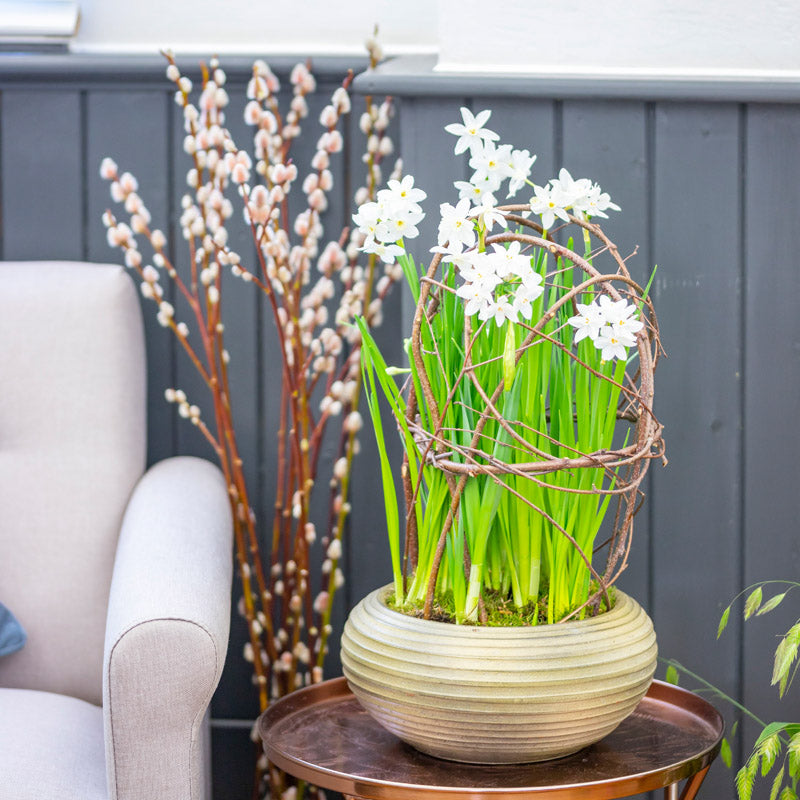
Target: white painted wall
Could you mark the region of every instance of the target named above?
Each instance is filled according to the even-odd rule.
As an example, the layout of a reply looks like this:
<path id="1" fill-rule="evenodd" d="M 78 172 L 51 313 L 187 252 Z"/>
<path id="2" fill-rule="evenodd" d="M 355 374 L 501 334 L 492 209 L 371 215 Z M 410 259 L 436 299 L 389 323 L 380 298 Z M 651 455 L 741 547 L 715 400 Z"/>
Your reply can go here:
<path id="1" fill-rule="evenodd" d="M 80 0 L 82 23 L 72 49 L 85 52 L 154 52 L 167 45 L 179 53 L 362 54 L 364 40 L 377 22 L 381 27 L 380 39 L 387 54 L 439 53 L 439 70 L 568 75 L 710 77 L 800 79 L 800 0 L 571 0 L 567 3 L 548 0 L 265 0 Z"/>
<path id="2" fill-rule="evenodd" d="M 175 52 L 320 55 L 364 54 L 364 41 L 372 33 L 376 23 L 380 25 L 380 40 L 386 52 L 390 54 L 436 52 L 438 31 L 436 0 L 80 0 L 81 24 L 72 46 L 73 51 L 111 53 L 154 52 L 170 46 Z"/>
<path id="3" fill-rule="evenodd" d="M 800 2 L 793 0 L 589 0 L 554 1 L 550 0 L 507 0 L 487 25 L 486 0 L 439 0 L 439 71 L 500 71 L 571 75 L 709 77 L 769 77 L 800 78 Z"/>

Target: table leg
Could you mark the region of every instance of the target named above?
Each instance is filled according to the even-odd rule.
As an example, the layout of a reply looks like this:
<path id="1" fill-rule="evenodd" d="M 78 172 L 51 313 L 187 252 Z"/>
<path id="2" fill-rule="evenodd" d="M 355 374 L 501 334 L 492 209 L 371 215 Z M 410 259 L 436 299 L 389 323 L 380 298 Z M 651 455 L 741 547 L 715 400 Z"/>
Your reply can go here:
<path id="1" fill-rule="evenodd" d="M 693 800 L 697 793 L 700 786 L 708 773 L 709 767 L 706 768 L 697 773 L 688 780 L 686 786 L 680 800 Z"/>
<path id="2" fill-rule="evenodd" d="M 705 778 L 709 768 L 708 766 L 688 779 L 681 794 L 678 794 L 679 786 L 677 782 L 665 787 L 664 792 L 664 800 L 694 800 L 701 784 Z"/>

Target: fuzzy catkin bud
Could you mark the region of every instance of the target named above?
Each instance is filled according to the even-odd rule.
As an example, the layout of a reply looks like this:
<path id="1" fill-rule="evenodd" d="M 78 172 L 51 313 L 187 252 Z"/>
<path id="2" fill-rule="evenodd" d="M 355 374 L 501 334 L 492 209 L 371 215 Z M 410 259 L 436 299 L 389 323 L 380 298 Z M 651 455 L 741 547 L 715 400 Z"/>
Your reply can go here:
<path id="1" fill-rule="evenodd" d="M 335 462 L 333 469 L 333 473 L 334 477 L 338 480 L 342 480 L 347 473 L 348 467 L 348 463 L 347 458 L 343 457 Z"/>
<path id="2" fill-rule="evenodd" d="M 380 140 L 378 149 L 378 153 L 382 156 L 387 156 L 391 154 L 394 150 L 393 142 L 389 137 L 385 136 Z"/>
<path id="3" fill-rule="evenodd" d="M 321 591 L 317 596 L 314 602 L 313 609 L 319 614 L 323 614 L 327 609 L 329 601 L 329 595 L 327 591 Z"/>
<path id="4" fill-rule="evenodd" d="M 358 411 L 353 411 L 344 419 L 343 426 L 344 430 L 348 432 L 355 433 L 359 431 L 363 426 L 363 419 L 361 415 Z"/>
<path id="5" fill-rule="evenodd" d="M 327 557 L 333 561 L 340 559 L 342 554 L 342 547 L 340 539 L 334 539 L 330 544 L 326 553 Z"/>

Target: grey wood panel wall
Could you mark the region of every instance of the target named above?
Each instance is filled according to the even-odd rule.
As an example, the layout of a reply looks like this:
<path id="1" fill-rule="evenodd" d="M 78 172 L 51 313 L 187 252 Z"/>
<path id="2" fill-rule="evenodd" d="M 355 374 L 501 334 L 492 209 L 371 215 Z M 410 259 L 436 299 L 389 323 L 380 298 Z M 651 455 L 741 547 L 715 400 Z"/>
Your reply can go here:
<path id="1" fill-rule="evenodd" d="M 715 635 L 722 610 L 744 586 L 761 579 L 798 577 L 800 506 L 795 488 L 800 475 L 795 454 L 799 439 L 793 423 L 800 411 L 800 338 L 798 244 L 800 138 L 798 106 L 727 102 L 630 99 L 489 98 L 482 92 L 403 97 L 404 159 L 408 170 L 437 192 L 429 208 L 444 198 L 437 193 L 452 179 L 452 167 L 439 154 L 443 109 L 451 115 L 456 106 L 497 109 L 488 126 L 501 134 L 501 140 L 540 153 L 534 172 L 542 183 L 564 165 L 575 175 L 595 178 L 624 209 L 603 225 L 625 255 L 639 249 L 629 263 L 635 277 L 646 278 L 653 264 L 658 264 L 654 295 L 667 357 L 658 368 L 656 412 L 665 426 L 669 467 L 652 467 L 646 509 L 637 519 L 633 559 L 621 584 L 646 604 L 655 622 L 661 655 L 677 659 L 769 719 L 797 719 L 800 712 L 796 694 L 779 705 L 769 684 L 774 635 L 797 619 L 797 605 L 781 619 L 768 617 L 743 625 L 735 615 L 720 642 Z M 700 796 L 733 797 L 732 774 L 717 763 Z M 753 741 L 758 731 L 747 722 L 733 751 Z M 768 782 L 754 796 L 766 796 Z"/>
<path id="2" fill-rule="evenodd" d="M 452 156 L 452 140 L 441 128 L 458 117 L 459 105 L 494 108 L 493 127 L 508 141 L 538 153 L 535 175 L 543 182 L 562 166 L 597 180 L 624 209 L 607 227 L 626 255 L 638 246 L 631 268 L 642 279 L 657 262 L 656 302 L 668 357 L 657 371 L 657 412 L 666 426 L 669 467 L 653 466 L 646 508 L 638 518 L 634 556 L 623 584 L 646 605 L 655 619 L 662 655 L 680 660 L 769 717 L 800 718 L 797 699 L 778 706 L 768 685 L 774 628 L 770 617 L 742 626 L 736 619 L 720 642 L 714 640 L 720 611 L 744 585 L 763 578 L 795 578 L 800 574 L 798 465 L 796 419 L 800 410 L 800 295 L 797 260 L 800 249 L 800 103 L 761 104 L 721 86 L 717 103 L 679 91 L 645 90 L 623 97 L 612 87 L 605 93 L 530 86 L 512 97 L 501 78 L 451 86 L 430 75 L 425 83 L 392 87 L 402 95 L 398 124 L 406 168 L 429 193 L 428 210 L 453 197 L 451 182 L 465 176 L 464 162 Z M 96 169 L 107 154 L 137 175 L 155 222 L 175 234 L 186 164 L 181 152 L 182 126 L 159 62 L 104 59 L 18 60 L 11 66 L 0 58 L 0 258 L 59 258 L 119 261 L 108 247 L 99 216 L 110 203 Z M 259 517 L 269 519 L 275 470 L 277 353 L 269 311 L 249 286 L 230 285 L 224 298 L 236 312 L 227 316 L 239 434 Z M 256 704 L 248 665 L 240 658 L 245 629 L 235 613 L 229 662 L 213 704 L 216 800 L 247 797 L 251 754 L 249 727 Z M 371 438 L 365 434 L 355 472 L 345 588 L 336 616 L 340 627 L 347 606 L 388 578 L 388 561 L 383 540 L 379 476 Z M 168 385 L 199 393 L 194 375 L 145 305 L 149 366 L 149 450 L 151 462 L 180 451 L 212 457 L 195 430 L 177 420 L 162 395 Z M 347 221 L 348 198 L 362 171 L 355 145 L 338 166 L 328 232 Z M 400 361 L 404 322 L 411 315 L 407 296 L 396 295 L 388 305 L 380 337 L 393 360 Z M 229 123 L 238 135 L 244 132 L 236 110 L 248 70 L 239 61 L 231 75 Z M 716 766 L 702 797 L 731 797 L 730 774 Z M 338 63 L 322 69 L 320 98 L 337 83 Z M 432 239 L 436 223 L 428 219 L 426 243 Z M 436 84 L 437 97 L 418 89 Z"/>

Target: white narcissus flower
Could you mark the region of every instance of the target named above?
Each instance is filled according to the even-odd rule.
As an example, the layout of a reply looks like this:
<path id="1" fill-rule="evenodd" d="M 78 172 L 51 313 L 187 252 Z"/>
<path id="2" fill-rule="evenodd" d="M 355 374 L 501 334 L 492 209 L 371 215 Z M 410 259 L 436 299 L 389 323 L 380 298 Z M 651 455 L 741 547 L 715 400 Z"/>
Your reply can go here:
<path id="1" fill-rule="evenodd" d="M 487 304 L 483 309 L 479 311 L 479 320 L 484 321 L 490 318 L 494 318 L 495 324 L 499 327 L 507 320 L 511 322 L 517 322 L 518 317 L 517 312 L 512 306 L 507 295 L 502 295 L 494 301 Z"/>
<path id="2" fill-rule="evenodd" d="M 424 218 L 424 214 L 421 212 L 416 213 L 412 212 L 390 217 L 384 221 L 383 225 L 379 228 L 380 236 L 376 237 L 385 243 L 390 242 L 395 242 L 404 238 L 415 238 L 420 234 L 416 224 Z"/>
<path id="3" fill-rule="evenodd" d="M 516 287 L 512 304 L 513 310 L 528 320 L 532 317 L 532 303 L 544 293 L 543 279 L 541 275 L 533 270 L 528 262 L 527 268 L 520 269 L 516 272 L 521 278 L 521 283 Z"/>
<path id="4" fill-rule="evenodd" d="M 589 217 L 596 216 L 606 218 L 609 216 L 603 212 L 607 210 L 621 211 L 620 207 L 611 201 L 609 194 L 602 191 L 599 185 L 594 184 L 591 188 L 584 200 L 581 210 L 585 212 Z"/>
<path id="5" fill-rule="evenodd" d="M 643 322 L 631 318 L 637 311 L 636 306 L 623 299 L 616 301 L 611 300 L 607 295 L 602 295 L 599 299 L 599 305 L 605 322 L 613 326 L 619 326 L 628 330 L 635 334 L 643 327 Z"/>
<path id="6" fill-rule="evenodd" d="M 479 283 L 487 286 L 493 290 L 496 286 L 502 282 L 502 278 L 497 271 L 490 255 L 485 253 L 481 253 L 473 252 L 470 263 L 460 269 L 460 276 L 468 283 Z"/>
<path id="7" fill-rule="evenodd" d="M 414 186 L 414 177 L 411 175 L 405 175 L 401 181 L 390 179 L 387 184 L 389 192 L 395 197 L 405 202 L 410 210 L 417 212 L 422 212 L 419 202 L 427 198 L 427 194 L 421 189 Z"/>
<path id="8" fill-rule="evenodd" d="M 496 205 L 496 200 L 493 194 L 499 187 L 493 185 L 492 181 L 486 180 L 477 182 L 469 181 L 458 181 L 454 182 L 454 186 L 459 192 L 459 199 L 468 199 L 477 205 L 485 204 Z"/>
<path id="9" fill-rule="evenodd" d="M 476 313 L 482 314 L 485 310 L 493 301 L 493 287 L 489 284 L 478 282 L 472 283 L 465 283 L 456 290 L 456 295 L 466 301 L 464 312 L 466 316 L 472 316 Z"/>
<path id="10" fill-rule="evenodd" d="M 519 287 L 513 298 L 512 304 L 512 308 L 515 313 L 527 319 L 531 319 L 533 310 L 532 303 L 535 299 L 530 296 L 527 291 L 524 291 L 523 287 Z"/>
<path id="11" fill-rule="evenodd" d="M 375 201 L 362 204 L 358 209 L 357 213 L 351 216 L 358 228 L 365 236 L 374 238 L 377 227 L 380 221 L 380 210 L 378 205 Z"/>
<path id="12" fill-rule="evenodd" d="M 517 193 L 524 185 L 528 179 L 533 165 L 537 158 L 537 155 L 530 155 L 528 150 L 513 150 L 511 156 L 510 162 L 508 166 L 509 172 L 509 180 L 508 193 L 507 197 L 511 197 Z"/>
<path id="13" fill-rule="evenodd" d="M 495 190 L 499 189 L 502 181 L 510 176 L 510 165 L 512 154 L 512 149 L 510 145 L 495 146 L 493 142 L 488 141 L 475 148 L 469 161 L 469 166 L 475 171 L 470 182 L 477 183 L 488 180 L 494 184 Z"/>
<path id="14" fill-rule="evenodd" d="M 483 110 L 475 116 L 465 107 L 460 108 L 463 124 L 453 123 L 445 126 L 445 131 L 459 137 L 454 150 L 455 154 L 459 154 L 477 147 L 484 141 L 495 141 L 499 139 L 499 135 L 492 131 L 482 128 L 491 115 L 491 110 Z"/>
<path id="15" fill-rule="evenodd" d="M 623 340 L 617 336 L 609 326 L 604 326 L 597 337 L 594 341 L 596 347 L 601 350 L 601 358 L 606 361 L 616 358 L 621 360 L 627 358 L 627 351 L 626 346 Z"/>
<path id="16" fill-rule="evenodd" d="M 404 249 L 396 244 L 387 244 L 377 241 L 372 238 L 367 238 L 362 247 L 362 251 L 368 253 L 375 253 L 385 264 L 393 264 L 398 257 L 404 254 Z"/>
<path id="17" fill-rule="evenodd" d="M 492 230 L 495 223 L 504 228 L 509 227 L 505 216 L 506 212 L 499 210 L 492 204 L 485 202 L 481 205 L 476 207 L 471 210 L 471 216 L 477 219 L 479 226 L 488 232 Z"/>
<path id="18" fill-rule="evenodd" d="M 543 277 L 531 268 L 528 268 L 527 271 L 518 272 L 521 278 L 521 283 L 517 288 L 517 295 L 521 292 L 527 296 L 532 301 L 538 298 L 544 292 Z"/>
<path id="19" fill-rule="evenodd" d="M 504 279 L 510 275 L 519 275 L 520 277 L 527 272 L 531 272 L 530 265 L 530 257 L 520 253 L 521 243 L 518 241 L 512 241 L 507 248 L 503 244 L 493 243 L 492 246 L 494 252 L 488 255 L 495 270 L 500 277 Z"/>
<path id="20" fill-rule="evenodd" d="M 533 213 L 541 216 L 543 229 L 547 230 L 552 227 L 556 217 L 568 222 L 569 218 L 565 206 L 570 204 L 563 198 L 557 187 L 546 187 L 536 186 L 534 189 L 534 196 L 530 201 L 530 206 Z"/>
<path id="21" fill-rule="evenodd" d="M 576 343 L 587 337 L 591 338 L 595 346 L 601 350 L 601 356 L 604 361 L 614 358 L 627 358 L 627 349 L 636 345 L 636 333 L 644 327 L 643 322 L 634 318 L 637 311 L 636 306 L 623 299 L 615 301 L 603 294 L 599 299 L 589 304 L 577 304 L 578 315 L 572 317 L 567 322 L 576 329 L 574 340 Z"/>
<path id="22" fill-rule="evenodd" d="M 568 170 L 562 168 L 559 172 L 559 177 L 550 181 L 551 187 L 560 195 L 564 208 L 568 208 L 574 206 L 576 210 L 582 210 L 583 201 L 588 194 L 592 185 L 590 180 L 585 178 L 577 180 L 573 179 Z"/>
<path id="23" fill-rule="evenodd" d="M 438 230 L 438 245 L 443 246 L 449 242 L 452 247 L 457 241 L 469 248 L 475 244 L 476 238 L 473 221 L 468 216 L 470 209 L 470 202 L 467 198 L 460 200 L 455 207 L 447 203 L 441 204 L 440 209 L 441 218 Z"/>
<path id="24" fill-rule="evenodd" d="M 568 320 L 568 323 L 576 329 L 574 339 L 576 343 L 589 336 L 593 341 L 598 336 L 601 328 L 605 323 L 605 319 L 602 311 L 595 302 L 589 304 L 585 304 L 577 303 L 576 306 L 579 313 Z"/>
<path id="25" fill-rule="evenodd" d="M 457 269 L 462 270 L 471 266 L 474 259 L 482 254 L 474 250 L 462 251 L 462 242 L 456 242 L 451 246 L 447 247 L 441 246 L 436 246 L 430 249 L 430 252 L 442 254 L 442 261 L 446 263 L 452 263 Z"/>

